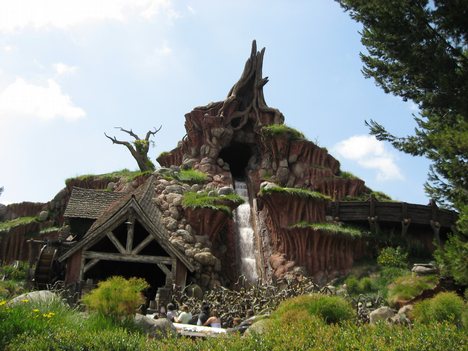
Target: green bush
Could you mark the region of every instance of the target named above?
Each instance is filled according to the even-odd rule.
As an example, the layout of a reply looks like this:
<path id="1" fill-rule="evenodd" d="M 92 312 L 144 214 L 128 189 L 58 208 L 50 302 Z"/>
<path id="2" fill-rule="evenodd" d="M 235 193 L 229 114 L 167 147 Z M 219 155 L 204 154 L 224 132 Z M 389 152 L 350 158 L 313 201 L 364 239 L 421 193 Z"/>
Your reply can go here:
<path id="1" fill-rule="evenodd" d="M 394 282 L 398 278 L 412 273 L 407 269 L 391 267 L 383 267 L 379 272 L 378 276 L 374 279 L 373 283 L 376 290 L 378 290 L 382 297 L 386 298 L 388 294 L 388 288 L 390 284 Z"/>
<path id="2" fill-rule="evenodd" d="M 400 246 L 396 248 L 390 247 L 386 247 L 381 250 L 377 260 L 378 265 L 382 267 L 407 268 L 408 264 L 408 254 L 403 251 Z"/>
<path id="3" fill-rule="evenodd" d="M 465 316 L 466 319 L 467 308 L 468 308 L 461 297 L 452 292 L 441 292 L 431 299 L 424 300 L 415 304 L 412 314 L 416 322 L 422 323 L 445 322 L 461 325 Z M 464 324 L 467 328 L 468 325 Z"/>
<path id="4" fill-rule="evenodd" d="M 352 275 L 345 280 L 346 288 L 347 292 L 351 295 L 355 295 L 360 294 L 359 283 L 359 279 L 356 277 Z"/>
<path id="5" fill-rule="evenodd" d="M 345 280 L 346 288 L 347 292 L 351 295 L 366 294 L 374 292 L 376 289 L 373 280 L 369 277 L 364 277 L 360 279 L 352 275 Z"/>
<path id="6" fill-rule="evenodd" d="M 429 289 L 434 288 L 437 283 L 438 279 L 436 276 L 420 276 L 409 274 L 398 278 L 389 286 L 388 295 L 388 302 L 391 304 L 395 304 L 399 301 L 407 301 L 421 294 L 425 290 Z"/>
<path id="7" fill-rule="evenodd" d="M 354 311 L 351 305 L 347 301 L 340 297 L 336 296 L 330 296 L 319 294 L 311 294 L 309 295 L 304 295 L 283 301 L 273 313 L 272 318 L 281 320 L 293 313 L 297 313 L 304 311 L 310 315 L 314 315 L 318 316 L 328 323 L 337 323 L 352 319 L 354 316 Z"/>
<path id="8" fill-rule="evenodd" d="M 460 235 L 450 235 L 443 248 L 438 247 L 434 253 L 434 256 L 443 275 L 452 276 L 457 283 L 461 285 L 468 285 L 468 242 L 467 238 Z"/>
<path id="9" fill-rule="evenodd" d="M 138 306 L 145 302 L 145 300 L 141 292 L 150 285 L 142 278 L 132 278 L 128 279 L 118 276 L 114 276 L 105 281 L 99 282 L 97 288 L 93 290 L 83 297 L 82 301 L 89 309 L 110 317 L 115 320 L 123 320 L 131 318 L 134 314 Z"/>
<path id="10" fill-rule="evenodd" d="M 20 261 L 17 264 L 13 265 L 8 265 L 0 266 L 0 277 L 4 276 L 3 277 L 4 281 L 5 280 L 24 281 L 27 277 L 28 269 L 28 264 Z"/>
<path id="11" fill-rule="evenodd" d="M 362 294 L 363 293 L 370 292 L 374 290 L 374 285 L 372 279 L 368 277 L 362 277 L 359 283 L 359 288 Z"/>

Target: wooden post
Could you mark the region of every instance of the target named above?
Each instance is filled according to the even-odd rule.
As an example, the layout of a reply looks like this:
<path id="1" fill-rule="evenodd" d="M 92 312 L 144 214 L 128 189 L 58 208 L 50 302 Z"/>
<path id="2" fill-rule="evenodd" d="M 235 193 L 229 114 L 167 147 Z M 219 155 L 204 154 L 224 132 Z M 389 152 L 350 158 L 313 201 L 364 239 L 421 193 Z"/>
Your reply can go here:
<path id="1" fill-rule="evenodd" d="M 135 216 L 132 212 L 129 215 L 128 221 L 126 222 L 127 226 L 127 232 L 126 249 L 126 253 L 131 253 L 132 251 L 134 236 L 135 220 Z"/>

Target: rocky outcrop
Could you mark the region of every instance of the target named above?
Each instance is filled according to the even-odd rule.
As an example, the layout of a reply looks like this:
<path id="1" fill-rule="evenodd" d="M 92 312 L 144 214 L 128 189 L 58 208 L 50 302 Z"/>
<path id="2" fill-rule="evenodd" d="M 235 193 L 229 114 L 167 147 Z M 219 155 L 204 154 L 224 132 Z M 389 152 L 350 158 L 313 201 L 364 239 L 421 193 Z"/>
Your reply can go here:
<path id="1" fill-rule="evenodd" d="M 5 221 L 12 220 L 21 217 L 33 217 L 38 216 L 41 211 L 47 209 L 47 203 L 22 202 L 20 203 L 16 203 L 7 205 L 5 210 L 5 214 L 3 216 L 0 220 Z"/>

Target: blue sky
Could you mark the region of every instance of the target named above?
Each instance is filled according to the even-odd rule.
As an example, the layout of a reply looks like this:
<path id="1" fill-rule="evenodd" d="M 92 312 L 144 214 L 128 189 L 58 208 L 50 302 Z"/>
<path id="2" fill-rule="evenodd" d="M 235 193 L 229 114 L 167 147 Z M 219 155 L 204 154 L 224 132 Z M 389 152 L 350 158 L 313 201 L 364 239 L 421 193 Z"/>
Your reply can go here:
<path id="1" fill-rule="evenodd" d="M 365 50 L 360 43 L 359 26 L 332 0 L 253 1 L 175 0 L 0 0 L 0 185 L 6 189 L 0 199 L 2 203 L 29 201 L 49 201 L 63 186 L 66 178 L 88 173 L 99 174 L 124 168 L 137 169 L 136 163 L 125 148 L 112 143 L 104 137 L 104 131 L 121 139 L 126 137 L 113 127 L 122 126 L 143 135 L 149 128 L 163 126 L 155 138 L 155 148 L 150 150 L 152 160 L 161 152 L 171 150 L 184 135 L 184 115 L 194 107 L 223 99 L 239 77 L 250 52 L 251 41 L 256 38 L 259 48 L 266 47 L 263 73 L 271 79 L 264 90 L 267 103 L 283 112 L 287 124 L 303 131 L 309 139 L 327 148 L 342 163 L 342 168 L 359 176 L 373 189 L 383 191 L 400 201 L 427 204 L 423 188 L 428 168 L 428 161 L 400 153 L 369 136 L 364 120 L 375 119 L 400 136 L 412 133 L 415 126 L 411 115 L 418 112 L 414 104 L 383 93 L 372 80 L 362 77 L 359 52 Z"/>

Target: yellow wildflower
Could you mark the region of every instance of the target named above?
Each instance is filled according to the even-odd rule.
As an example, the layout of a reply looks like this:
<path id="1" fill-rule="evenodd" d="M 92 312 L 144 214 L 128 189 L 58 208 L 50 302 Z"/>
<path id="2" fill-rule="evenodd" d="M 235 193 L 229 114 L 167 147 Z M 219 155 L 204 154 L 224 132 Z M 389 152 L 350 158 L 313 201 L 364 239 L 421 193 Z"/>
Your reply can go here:
<path id="1" fill-rule="evenodd" d="M 1 302 L 0 300 L 0 306 L 2 306 L 6 304 L 6 300 L 2 300 Z"/>
<path id="2" fill-rule="evenodd" d="M 21 302 L 23 303 L 27 303 L 30 301 L 27 299 L 22 299 Z"/>
<path id="3" fill-rule="evenodd" d="M 33 309 L 33 312 L 38 313 L 39 311 L 39 309 Z"/>

